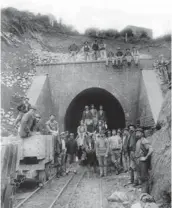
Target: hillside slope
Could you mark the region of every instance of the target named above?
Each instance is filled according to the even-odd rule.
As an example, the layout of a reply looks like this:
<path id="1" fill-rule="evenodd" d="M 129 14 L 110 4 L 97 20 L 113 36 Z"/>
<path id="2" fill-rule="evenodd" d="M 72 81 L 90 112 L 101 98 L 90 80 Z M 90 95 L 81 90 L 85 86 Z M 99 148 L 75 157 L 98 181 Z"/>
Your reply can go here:
<path id="1" fill-rule="evenodd" d="M 3 110 L 0 111 L 3 115 L 2 124 L 6 119 L 4 116 L 4 112 L 8 116 L 14 114 L 14 117 L 10 117 L 13 121 L 16 116 L 16 106 L 21 101 L 20 97 L 24 96 L 31 84 L 35 71 L 36 64 L 40 62 L 49 63 L 70 61 L 70 56 L 68 52 L 68 48 L 72 43 L 76 43 L 81 48 L 86 40 L 91 44 L 95 38 L 88 37 L 83 35 L 79 35 L 69 27 L 62 25 L 61 27 L 56 23 L 55 29 L 45 24 L 48 24 L 45 16 L 40 16 L 38 15 L 33 17 L 33 14 L 24 12 L 17 11 L 12 8 L 8 12 L 2 13 L 2 17 L 1 46 L 2 50 L 1 57 L 2 62 L 1 69 L 2 84 L 8 88 L 12 95 L 10 100 L 8 96 L 3 96 L 3 103 L 12 103 L 9 105 L 3 105 Z M 151 48 L 142 43 L 136 45 L 142 54 L 151 54 L 156 59 L 160 54 L 164 54 L 168 59 L 170 56 L 170 43 L 166 42 L 155 44 Z M 126 48 L 130 48 L 135 44 L 125 43 L 119 39 L 106 39 L 105 42 L 107 45 L 107 51 L 115 51 L 118 46 L 125 50 Z M 26 15 L 30 17 L 36 18 L 36 22 L 34 25 L 32 20 L 28 20 L 24 18 Z M 77 55 L 77 60 L 83 60 L 83 53 L 81 52 Z M 2 94 L 9 93 L 3 86 L 2 90 Z M 11 129 L 14 127 L 10 125 L 7 129 Z"/>

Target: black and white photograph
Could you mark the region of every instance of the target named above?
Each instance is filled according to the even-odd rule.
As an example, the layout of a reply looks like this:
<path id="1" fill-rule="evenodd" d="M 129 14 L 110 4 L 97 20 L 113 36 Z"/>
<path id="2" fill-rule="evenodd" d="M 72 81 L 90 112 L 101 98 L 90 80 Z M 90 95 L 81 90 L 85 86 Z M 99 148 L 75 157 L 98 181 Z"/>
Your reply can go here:
<path id="1" fill-rule="evenodd" d="M 171 208 L 171 62 L 171 52 L 172 0 L 125 0 L 121 1 L 107 0 L 1 0 L 1 69 L 0 73 L 1 111 L 0 128 L 1 133 L 0 148 L 1 164 L 0 168 L 1 186 L 1 208 Z"/>

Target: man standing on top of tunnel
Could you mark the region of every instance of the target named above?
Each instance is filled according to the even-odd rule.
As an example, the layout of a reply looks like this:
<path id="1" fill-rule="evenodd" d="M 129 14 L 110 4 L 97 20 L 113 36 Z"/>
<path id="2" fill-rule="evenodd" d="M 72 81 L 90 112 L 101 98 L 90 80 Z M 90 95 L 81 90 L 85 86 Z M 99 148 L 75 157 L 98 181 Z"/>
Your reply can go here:
<path id="1" fill-rule="evenodd" d="M 97 39 L 95 39 L 94 43 L 92 45 L 93 55 L 95 60 L 99 59 L 98 58 L 99 47 Z"/>
<path id="2" fill-rule="evenodd" d="M 137 140 L 135 154 L 136 169 L 137 177 L 140 181 L 142 186 L 142 193 L 148 193 L 149 195 L 149 185 L 148 181 L 149 177 L 150 159 L 152 152 L 153 154 L 153 149 L 148 140 L 144 137 L 144 133 L 142 128 L 137 128 L 136 131 L 136 136 Z"/>

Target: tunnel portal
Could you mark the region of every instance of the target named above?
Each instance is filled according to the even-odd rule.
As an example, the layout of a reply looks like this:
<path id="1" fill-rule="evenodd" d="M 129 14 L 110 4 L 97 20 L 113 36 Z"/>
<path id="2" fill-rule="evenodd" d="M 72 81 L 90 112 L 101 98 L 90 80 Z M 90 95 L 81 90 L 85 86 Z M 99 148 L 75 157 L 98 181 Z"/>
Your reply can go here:
<path id="1" fill-rule="evenodd" d="M 65 130 L 67 130 L 70 132 L 76 133 L 77 128 L 82 118 L 82 113 L 84 109 L 85 105 L 89 105 L 94 104 L 96 109 L 98 110 L 99 109 L 99 105 L 103 105 L 104 109 L 106 113 L 107 119 L 108 128 L 111 129 L 116 128 L 114 129 L 120 128 L 124 128 L 125 126 L 125 117 L 124 112 L 121 105 L 117 99 L 110 93 L 108 91 L 101 88 L 90 88 L 83 91 L 76 96 L 71 102 L 66 112 L 65 119 Z"/>

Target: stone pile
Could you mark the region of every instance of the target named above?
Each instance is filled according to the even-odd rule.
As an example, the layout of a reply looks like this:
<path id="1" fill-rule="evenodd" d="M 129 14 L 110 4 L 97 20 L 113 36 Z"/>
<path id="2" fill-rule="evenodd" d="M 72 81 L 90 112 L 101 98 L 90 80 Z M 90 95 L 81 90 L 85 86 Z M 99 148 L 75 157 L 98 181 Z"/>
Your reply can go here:
<path id="1" fill-rule="evenodd" d="M 36 73 L 32 70 L 28 72 L 24 72 L 22 75 L 19 71 L 15 70 L 17 71 L 13 71 L 1 72 L 1 83 L 5 85 L 6 86 L 11 88 L 15 86 L 15 85 L 20 87 L 24 93 L 25 91 L 26 93 L 26 91 L 30 86 L 32 82 L 33 78 L 33 77 L 35 74 Z"/>

